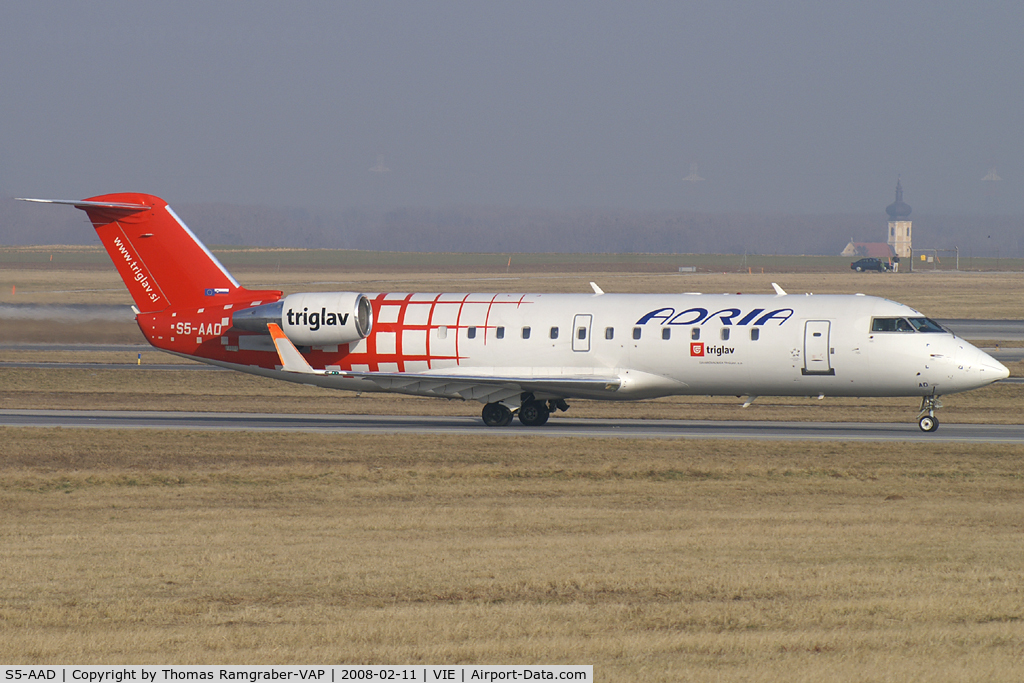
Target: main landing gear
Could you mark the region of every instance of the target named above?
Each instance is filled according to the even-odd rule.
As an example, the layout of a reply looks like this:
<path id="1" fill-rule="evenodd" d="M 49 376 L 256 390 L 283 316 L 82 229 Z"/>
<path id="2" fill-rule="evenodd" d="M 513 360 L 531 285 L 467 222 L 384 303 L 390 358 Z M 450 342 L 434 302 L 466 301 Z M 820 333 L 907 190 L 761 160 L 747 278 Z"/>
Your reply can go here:
<path id="1" fill-rule="evenodd" d="M 934 432 L 939 427 L 939 423 L 934 411 L 943 406 L 937 396 L 925 396 L 922 400 L 921 410 L 918 423 L 921 430 L 925 432 Z"/>
<path id="2" fill-rule="evenodd" d="M 520 422 L 525 426 L 542 426 L 547 422 L 551 414 L 557 410 L 566 411 L 569 407 L 564 399 L 554 399 L 546 401 L 534 399 L 531 393 L 525 397 L 517 411 Z M 487 403 L 482 410 L 482 417 L 485 424 L 491 427 L 501 427 L 509 425 L 513 418 L 513 411 L 502 403 Z"/>
<path id="3" fill-rule="evenodd" d="M 518 416 L 521 423 L 526 426 L 543 426 L 548 420 L 551 412 L 545 403 L 533 400 L 522 404 L 518 412 Z"/>
<path id="4" fill-rule="evenodd" d="M 510 409 L 503 404 L 499 403 L 487 403 L 482 410 L 482 417 L 485 424 L 490 427 L 506 426 L 512 422 L 513 415 Z"/>

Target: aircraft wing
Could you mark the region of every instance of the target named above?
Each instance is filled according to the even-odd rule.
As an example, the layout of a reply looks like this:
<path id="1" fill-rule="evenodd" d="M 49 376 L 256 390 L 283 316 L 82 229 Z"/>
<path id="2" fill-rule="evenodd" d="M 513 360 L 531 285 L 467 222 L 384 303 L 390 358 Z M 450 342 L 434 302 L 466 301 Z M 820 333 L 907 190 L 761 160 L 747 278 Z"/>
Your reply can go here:
<path id="1" fill-rule="evenodd" d="M 465 399 L 491 403 L 520 397 L 524 392 L 557 397 L 600 395 L 618 390 L 623 382 L 617 375 L 606 376 L 561 374 L 549 376 L 479 375 L 448 375 L 425 373 L 360 372 L 325 369 L 313 369 L 277 324 L 271 322 L 268 327 L 282 364 L 281 369 L 287 372 L 369 381 L 384 390 L 415 395 Z"/>
<path id="2" fill-rule="evenodd" d="M 590 396 L 595 394 L 612 393 L 621 387 L 621 379 L 614 376 L 604 377 L 590 376 L 515 377 L 451 375 L 443 375 L 424 373 L 399 373 L 327 371 L 345 379 L 356 379 L 370 381 L 385 390 L 418 395 L 475 400 L 488 403 L 517 398 L 523 393 L 548 394 L 558 397 L 575 396 Z"/>

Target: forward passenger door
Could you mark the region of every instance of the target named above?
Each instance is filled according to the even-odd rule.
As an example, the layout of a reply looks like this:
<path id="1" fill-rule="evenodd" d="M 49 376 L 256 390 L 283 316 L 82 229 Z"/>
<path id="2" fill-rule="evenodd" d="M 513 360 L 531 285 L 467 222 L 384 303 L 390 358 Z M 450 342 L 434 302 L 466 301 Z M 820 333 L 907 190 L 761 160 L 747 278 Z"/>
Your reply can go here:
<path id="1" fill-rule="evenodd" d="M 830 361 L 831 350 L 830 345 L 830 321 L 806 321 L 805 326 L 804 351 L 804 366 L 802 370 L 802 375 L 836 375 Z"/>

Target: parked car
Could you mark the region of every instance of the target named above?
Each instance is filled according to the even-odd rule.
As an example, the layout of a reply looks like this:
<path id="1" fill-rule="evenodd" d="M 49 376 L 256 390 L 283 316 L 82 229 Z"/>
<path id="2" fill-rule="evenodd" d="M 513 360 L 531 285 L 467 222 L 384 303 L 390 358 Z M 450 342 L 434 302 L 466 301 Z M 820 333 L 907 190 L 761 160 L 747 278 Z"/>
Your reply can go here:
<path id="1" fill-rule="evenodd" d="M 863 258 L 851 263 L 851 269 L 857 272 L 868 271 L 873 271 L 884 272 L 891 269 L 888 262 L 873 257 Z"/>

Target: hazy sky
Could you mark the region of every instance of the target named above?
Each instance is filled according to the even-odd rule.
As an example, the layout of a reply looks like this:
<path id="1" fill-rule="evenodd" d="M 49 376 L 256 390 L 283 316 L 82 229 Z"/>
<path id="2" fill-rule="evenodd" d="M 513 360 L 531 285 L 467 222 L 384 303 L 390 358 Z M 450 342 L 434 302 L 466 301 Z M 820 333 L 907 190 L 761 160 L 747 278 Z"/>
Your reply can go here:
<path id="1" fill-rule="evenodd" d="M 265 2 L 82 2 L 33 0 L 0 3 L 0 195 L 76 198 L 117 191 L 147 191 L 179 204 L 211 201 L 302 207 L 493 205 L 560 208 L 589 207 L 807 212 L 882 212 L 901 173 L 907 203 L 920 213 L 1024 213 L 1024 2 L 682 2 Z M 996 199 L 986 198 L 983 178 L 994 165 L 1001 179 Z M 684 182 L 693 163 L 704 182 Z M 379 154 L 388 172 L 375 174 Z"/>

